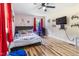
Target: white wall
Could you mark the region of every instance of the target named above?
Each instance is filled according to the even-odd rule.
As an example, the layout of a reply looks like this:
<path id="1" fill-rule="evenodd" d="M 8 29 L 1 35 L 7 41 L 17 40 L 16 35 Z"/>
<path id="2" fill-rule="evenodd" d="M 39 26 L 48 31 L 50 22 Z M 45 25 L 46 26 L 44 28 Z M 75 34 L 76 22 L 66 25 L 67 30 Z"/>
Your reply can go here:
<path id="1" fill-rule="evenodd" d="M 65 42 L 73 43 L 74 45 L 74 41 L 71 40 L 74 38 L 75 37 L 79 37 L 79 28 L 77 27 L 71 27 L 72 24 L 77 23 L 79 24 L 79 19 L 76 19 L 72 20 L 71 17 L 73 15 L 78 15 L 79 17 L 79 7 L 78 9 L 79 6 L 78 6 L 65 10 L 61 11 L 58 13 L 52 13 L 48 15 L 50 16 L 46 17 L 45 25 L 47 26 L 45 26 L 47 30 L 48 34 L 48 36 L 54 37 L 60 40 L 67 41 Z M 60 30 L 59 27 L 59 25 L 56 25 L 56 27 L 52 27 L 53 23 L 55 26 L 55 24 L 56 23 L 52 22 L 52 19 L 55 19 L 59 17 L 63 17 L 61 16 L 67 16 L 68 24 L 65 26 L 66 28 L 67 33 L 70 39 L 70 40 L 68 39 L 66 35 L 64 30 Z M 48 19 L 50 18 L 50 20 L 51 18 L 50 23 L 48 23 Z"/>
<path id="2" fill-rule="evenodd" d="M 34 16 L 27 15 L 15 14 L 15 26 L 33 26 L 34 18 Z M 35 16 L 37 20 L 41 20 L 42 16 Z M 27 22 L 28 20 L 29 22 L 30 23 Z"/>
<path id="3" fill-rule="evenodd" d="M 23 15 L 15 15 L 15 26 L 33 26 L 33 21 L 34 17 L 30 16 L 32 17 L 25 15 L 27 16 Z M 28 22 L 29 20 L 29 24 Z"/>

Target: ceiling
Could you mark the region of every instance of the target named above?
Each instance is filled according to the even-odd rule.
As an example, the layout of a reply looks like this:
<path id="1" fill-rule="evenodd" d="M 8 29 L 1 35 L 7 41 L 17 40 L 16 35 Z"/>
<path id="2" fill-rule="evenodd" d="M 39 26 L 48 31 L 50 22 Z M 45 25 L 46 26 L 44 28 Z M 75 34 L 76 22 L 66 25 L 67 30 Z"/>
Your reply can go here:
<path id="1" fill-rule="evenodd" d="M 49 8 L 47 12 L 46 12 L 41 9 L 39 10 L 38 8 L 40 7 L 40 3 L 37 3 L 35 6 L 34 3 L 14 3 L 12 4 L 13 8 L 15 14 L 22 14 L 29 15 L 42 16 L 46 16 L 51 13 L 53 14 L 56 13 L 61 12 L 65 9 L 66 9 L 77 6 L 78 4 L 79 6 L 79 4 L 75 3 L 52 3 L 50 4 L 56 6 L 56 8 Z"/>

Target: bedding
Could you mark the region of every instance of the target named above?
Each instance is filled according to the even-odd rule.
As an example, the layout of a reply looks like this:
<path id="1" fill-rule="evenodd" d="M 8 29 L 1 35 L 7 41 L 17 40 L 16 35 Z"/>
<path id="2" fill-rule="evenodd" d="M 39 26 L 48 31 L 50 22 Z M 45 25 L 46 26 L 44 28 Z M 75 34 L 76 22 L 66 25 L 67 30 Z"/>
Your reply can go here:
<path id="1" fill-rule="evenodd" d="M 10 44 L 10 48 L 17 47 L 21 46 L 28 45 L 40 42 L 42 41 L 42 38 L 36 34 L 34 33 L 28 33 L 26 34 L 20 34 L 20 36 L 14 39 L 14 41 Z"/>

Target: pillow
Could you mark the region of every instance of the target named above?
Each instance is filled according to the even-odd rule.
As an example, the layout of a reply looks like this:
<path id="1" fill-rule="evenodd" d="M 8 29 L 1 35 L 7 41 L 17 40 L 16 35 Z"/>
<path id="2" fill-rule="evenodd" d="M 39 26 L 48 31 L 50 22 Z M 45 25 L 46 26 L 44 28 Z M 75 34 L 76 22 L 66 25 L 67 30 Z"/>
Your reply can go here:
<path id="1" fill-rule="evenodd" d="M 31 30 L 27 30 L 28 33 L 33 33 L 33 32 L 32 28 Z"/>
<path id="2" fill-rule="evenodd" d="M 27 31 L 25 30 L 19 30 L 18 32 L 21 34 L 27 34 Z"/>

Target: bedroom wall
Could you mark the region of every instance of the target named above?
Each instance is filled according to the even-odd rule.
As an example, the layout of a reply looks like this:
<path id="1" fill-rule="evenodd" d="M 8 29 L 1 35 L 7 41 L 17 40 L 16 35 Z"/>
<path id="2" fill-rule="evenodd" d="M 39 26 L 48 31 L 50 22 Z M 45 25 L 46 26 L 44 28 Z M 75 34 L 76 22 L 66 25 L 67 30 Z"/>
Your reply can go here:
<path id="1" fill-rule="evenodd" d="M 33 26 L 33 21 L 34 17 L 30 16 L 32 17 L 29 16 L 21 15 L 15 15 L 15 26 Z"/>
<path id="2" fill-rule="evenodd" d="M 34 16 L 24 15 L 19 14 L 15 14 L 15 26 L 33 26 L 34 18 Z M 35 16 L 37 20 L 41 20 L 42 16 Z M 28 22 L 29 22 L 29 23 L 28 24 Z"/>
<path id="3" fill-rule="evenodd" d="M 77 23 L 79 24 L 79 19 L 75 19 L 73 20 L 71 18 L 72 15 L 76 15 L 79 16 L 79 8 L 78 8 L 79 6 L 73 7 L 66 10 L 61 11 L 59 13 L 51 13 L 51 14 L 49 14 L 49 16 L 46 17 L 46 21 L 45 21 L 45 24 L 46 26 L 45 26 L 47 30 L 48 33 L 48 36 L 53 37 L 53 38 L 56 38 L 63 41 L 65 41 L 73 44 L 75 44 L 75 41 L 73 41 L 73 38 L 75 38 L 75 37 L 79 37 L 79 28 L 78 27 L 71 27 L 72 24 Z M 56 22 L 52 22 L 52 20 L 54 20 L 59 17 L 58 17 L 67 16 L 67 19 L 68 21 L 67 22 L 68 22 L 68 24 L 64 26 L 66 27 L 66 30 L 69 37 L 69 39 L 67 37 L 64 30 L 60 30 L 59 28 L 61 27 L 59 25 L 56 25 Z M 47 21 L 50 19 L 50 22 Z M 56 25 L 56 27 L 52 25 Z M 78 45 L 79 45 L 79 42 Z M 70 40 L 69 39 L 70 39 Z"/>

